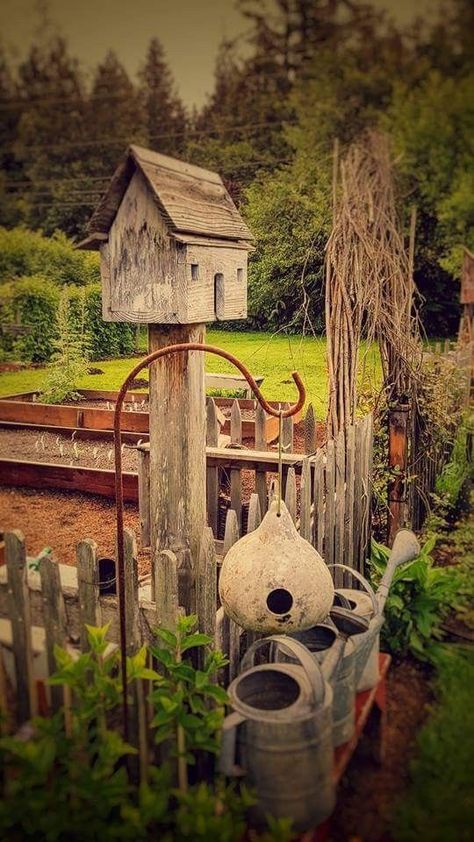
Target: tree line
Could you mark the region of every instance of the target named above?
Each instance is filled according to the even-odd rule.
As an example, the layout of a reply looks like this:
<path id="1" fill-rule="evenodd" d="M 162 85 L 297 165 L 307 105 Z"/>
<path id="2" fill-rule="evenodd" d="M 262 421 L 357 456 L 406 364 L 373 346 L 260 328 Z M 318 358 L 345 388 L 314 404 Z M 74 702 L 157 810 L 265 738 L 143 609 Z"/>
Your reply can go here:
<path id="1" fill-rule="evenodd" d="M 20 224 L 50 234 L 58 229 L 77 239 L 83 236 L 85 225 L 126 146 L 132 142 L 218 170 L 256 235 L 256 251 L 252 258 L 250 298 L 253 325 L 290 330 L 321 327 L 324 248 L 330 227 L 332 152 L 336 137 L 342 150 L 369 127 L 378 126 L 389 134 L 398 163 L 400 211 L 408 216 L 410 205 L 416 204 L 418 213 L 415 276 L 427 330 L 440 334 L 455 331 L 457 316 L 456 301 L 461 245 L 472 246 L 472 139 L 473 135 L 472 6 L 467 0 L 448 0 L 438 18 L 401 28 L 368 3 L 342 0 L 238 0 L 248 25 L 245 38 L 222 42 L 217 54 L 213 89 L 202 109 L 190 111 L 181 101 L 160 40 L 152 37 L 136 80 L 129 77 L 118 56 L 111 50 L 97 67 L 88 85 L 81 65 L 61 37 L 42 38 L 32 45 L 26 58 L 16 69 L 0 53 L 0 224 L 9 227 Z"/>

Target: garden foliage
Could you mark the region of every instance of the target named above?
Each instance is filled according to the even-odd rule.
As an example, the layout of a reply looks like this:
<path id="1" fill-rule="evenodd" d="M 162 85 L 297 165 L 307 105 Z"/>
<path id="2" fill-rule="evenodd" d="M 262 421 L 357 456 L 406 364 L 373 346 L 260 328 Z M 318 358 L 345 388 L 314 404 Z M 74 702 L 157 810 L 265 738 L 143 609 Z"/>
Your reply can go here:
<path id="1" fill-rule="evenodd" d="M 176 631 L 160 629 L 151 651 L 160 663 L 159 672 L 147 666 L 149 655 L 145 646 L 127 660 L 127 675 L 131 695 L 137 681 L 152 682 L 150 701 L 156 713 L 152 725 L 159 752 L 138 784 L 133 773 L 136 749 L 122 739 L 120 725 L 121 680 L 119 651 L 107 643 L 108 625 L 101 628 L 88 627 L 89 651 L 76 657 L 64 649 L 56 649 L 57 670 L 50 683 L 67 689 L 65 706 L 51 719 L 37 717 L 24 733 L 0 738 L 0 836 L 13 842 L 33 838 L 38 842 L 83 842 L 142 841 L 159 839 L 163 842 L 239 842 L 246 828 L 246 810 L 255 800 L 244 785 L 238 790 L 216 775 L 213 783 L 200 779 L 194 762 L 200 757 L 212 758 L 217 750 L 227 694 L 215 682 L 216 670 L 226 662 L 221 654 L 209 648 L 212 639 L 195 631 L 196 616 L 180 617 Z M 293 836 L 287 821 L 273 821 L 264 835 L 252 837 L 261 842 L 288 842 Z M 180 773 L 176 788 L 173 757 L 177 757 Z M 160 763 L 159 751 L 165 744 L 164 761 Z M 200 652 L 200 670 L 192 664 Z"/>
<path id="2" fill-rule="evenodd" d="M 0 284 L 24 276 L 41 276 L 59 285 L 72 284 L 79 286 L 100 282 L 100 270 L 99 255 L 94 252 L 78 250 L 73 243 L 63 232 L 57 231 L 49 237 L 22 227 L 17 227 L 9 230 L 0 226 Z"/>
<path id="3" fill-rule="evenodd" d="M 455 567 L 435 567 L 431 555 L 436 542 L 436 536 L 432 536 L 426 542 L 417 558 L 397 568 L 394 575 L 390 592 L 385 607 L 385 620 L 381 633 L 382 646 L 394 655 L 403 656 L 410 654 L 422 661 L 435 661 L 439 650 L 439 641 L 443 639 L 442 623 L 451 609 L 458 607 L 463 577 L 461 570 Z M 375 588 L 384 573 L 390 552 L 388 548 L 372 540 L 372 552 L 370 561 L 371 581 Z"/>
<path id="4" fill-rule="evenodd" d="M 438 655 L 435 688 L 437 699 L 433 712 L 418 737 L 416 757 L 411 765 L 411 784 L 410 789 L 398 808 L 392 835 L 395 842 L 468 842 L 472 837 L 472 828 L 474 824 L 474 801 L 472 793 L 472 747 L 474 743 L 474 718 L 472 714 L 472 701 L 474 690 L 474 660 L 472 648 L 443 644 Z"/>
<path id="5" fill-rule="evenodd" d="M 0 355 L 27 362 L 42 363 L 48 362 L 56 349 L 58 337 L 57 323 L 61 289 L 57 284 L 43 276 L 17 278 L 0 286 Z M 110 357 L 129 356 L 135 349 L 135 335 L 133 324 L 106 322 L 102 319 L 101 289 L 99 284 L 90 284 L 84 287 L 66 286 L 69 303 L 68 319 L 72 333 L 81 332 L 81 321 L 85 319 L 85 331 L 89 338 L 89 359 L 96 360 Z M 8 331 L 8 325 L 22 324 L 32 330 L 28 333 L 15 337 Z"/>

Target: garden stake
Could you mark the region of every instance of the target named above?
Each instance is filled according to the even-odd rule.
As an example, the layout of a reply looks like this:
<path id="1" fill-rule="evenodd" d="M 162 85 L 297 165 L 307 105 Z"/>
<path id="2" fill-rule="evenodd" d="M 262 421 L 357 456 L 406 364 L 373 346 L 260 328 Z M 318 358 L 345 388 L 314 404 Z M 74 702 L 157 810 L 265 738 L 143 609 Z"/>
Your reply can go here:
<path id="1" fill-rule="evenodd" d="M 298 401 L 285 410 L 276 410 L 266 401 L 253 377 L 244 364 L 232 354 L 217 347 L 200 343 L 179 343 L 162 348 L 148 355 L 132 369 L 120 388 L 116 402 L 114 414 L 115 485 L 117 545 L 117 577 L 119 608 L 120 646 L 122 677 L 122 699 L 124 739 L 128 741 L 128 730 L 127 665 L 126 660 L 127 654 L 124 556 L 124 529 L 121 431 L 121 413 L 126 393 L 132 380 L 145 368 L 162 357 L 176 353 L 184 353 L 190 351 L 198 351 L 211 353 L 221 357 L 232 363 L 246 379 L 256 398 L 265 411 L 272 416 L 280 418 L 280 426 L 282 418 L 289 417 L 295 414 L 303 407 L 306 395 L 304 385 L 297 371 L 292 372 L 292 377 L 298 390 Z"/>

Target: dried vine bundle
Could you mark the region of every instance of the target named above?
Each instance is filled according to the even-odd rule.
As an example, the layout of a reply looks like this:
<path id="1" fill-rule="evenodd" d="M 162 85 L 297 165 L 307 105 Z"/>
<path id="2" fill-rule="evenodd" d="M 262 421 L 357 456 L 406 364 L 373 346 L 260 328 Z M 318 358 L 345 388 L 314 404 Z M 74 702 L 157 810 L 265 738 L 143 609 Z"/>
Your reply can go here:
<path id="1" fill-rule="evenodd" d="M 329 388 L 328 434 L 332 436 L 353 422 L 356 410 L 361 338 L 366 337 L 368 345 L 377 340 L 380 349 L 385 389 L 389 401 L 406 399 L 419 375 L 422 359 L 422 348 L 417 318 L 413 305 L 413 248 L 407 249 L 397 212 L 392 163 L 388 140 L 382 133 L 371 130 L 349 148 L 343 159 L 339 163 L 335 152 L 334 181 L 334 211 L 333 228 L 326 247 L 326 322 L 328 353 Z"/>

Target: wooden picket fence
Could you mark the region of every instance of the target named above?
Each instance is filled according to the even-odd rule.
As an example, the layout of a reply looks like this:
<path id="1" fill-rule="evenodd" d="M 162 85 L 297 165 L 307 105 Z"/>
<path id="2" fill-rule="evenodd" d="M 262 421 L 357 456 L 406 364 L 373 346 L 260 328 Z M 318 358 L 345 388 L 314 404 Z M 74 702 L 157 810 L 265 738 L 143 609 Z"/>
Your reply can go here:
<path id="1" fill-rule="evenodd" d="M 129 654 L 153 638 L 155 627 L 173 627 L 181 610 L 192 611 L 198 614 L 200 629 L 211 636 L 231 660 L 222 681 L 227 682 L 236 675 L 242 649 L 242 630 L 226 617 L 218 603 L 217 587 L 220 564 L 227 551 L 243 533 L 257 528 L 266 510 L 269 498 L 274 495 L 278 456 L 273 451 L 213 447 L 207 477 L 209 523 L 215 522 L 216 498 L 225 471 L 231 504 L 225 510 L 223 538 L 218 538 L 210 525 L 204 530 L 198 558 L 192 567 L 188 553 L 177 554 L 165 549 L 154 558 L 152 575 L 138 580 L 136 540 L 132 531 L 125 530 L 126 619 Z M 15 531 L 5 534 L 5 565 L 0 566 L 0 700 L 5 709 L 6 687 L 15 688 L 17 721 L 23 722 L 40 709 L 55 710 L 62 700 L 58 691 L 45 687 L 44 679 L 54 670 L 54 646 L 66 646 L 78 652 L 87 649 L 86 624 L 98 626 L 110 622 L 109 639 L 115 646 L 119 640 L 117 596 L 103 592 L 95 542 L 85 539 L 77 545 L 77 567 L 58 564 L 46 556 L 39 561 L 38 570 L 28 559 L 23 535 Z M 367 416 L 325 446 L 305 455 L 284 452 L 284 499 L 301 535 L 313 543 L 328 564 L 338 561 L 362 571 L 370 542 L 372 447 L 372 416 Z M 149 527 L 142 501 L 148 496 L 147 450 L 141 450 L 142 532 Z M 144 689 L 133 710 L 138 734 L 147 716 Z M 307 437 L 308 451 L 316 443 L 310 415 Z M 292 434 L 286 425 L 286 444 L 291 446 Z M 237 422 L 234 412 L 234 437 Z"/>

